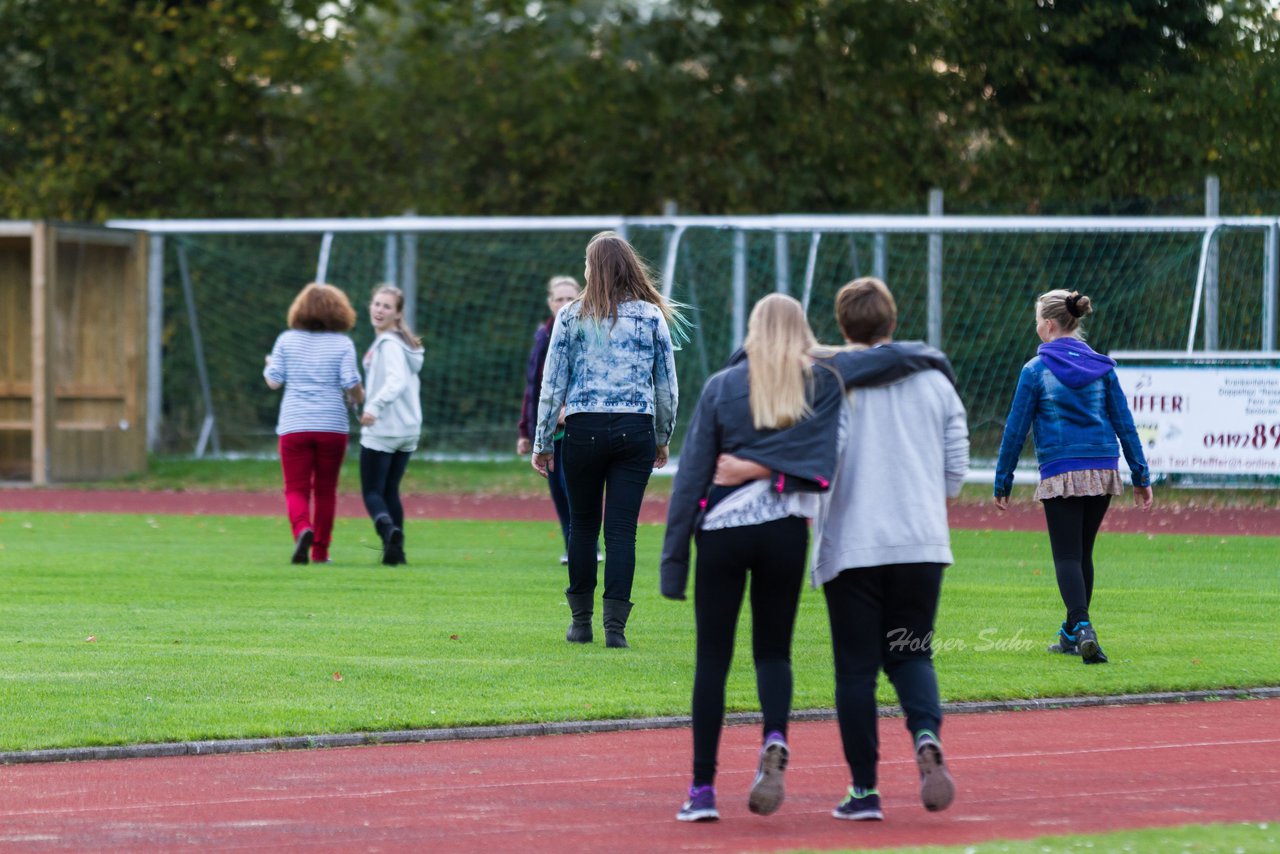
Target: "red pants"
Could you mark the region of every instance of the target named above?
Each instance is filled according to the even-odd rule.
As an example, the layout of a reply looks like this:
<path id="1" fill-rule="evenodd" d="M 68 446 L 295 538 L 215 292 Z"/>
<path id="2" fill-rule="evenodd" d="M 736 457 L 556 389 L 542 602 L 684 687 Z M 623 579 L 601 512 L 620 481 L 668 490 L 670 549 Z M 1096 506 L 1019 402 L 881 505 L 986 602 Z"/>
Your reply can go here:
<path id="1" fill-rule="evenodd" d="M 348 444 L 348 434 L 328 432 L 297 432 L 280 435 L 279 450 L 284 477 L 284 491 L 294 540 L 306 529 L 312 529 L 314 538 L 310 557 L 312 561 L 327 561 L 336 509 L 336 496 L 340 470 Z M 311 498 L 313 490 L 315 498 L 314 519 L 311 514 Z"/>

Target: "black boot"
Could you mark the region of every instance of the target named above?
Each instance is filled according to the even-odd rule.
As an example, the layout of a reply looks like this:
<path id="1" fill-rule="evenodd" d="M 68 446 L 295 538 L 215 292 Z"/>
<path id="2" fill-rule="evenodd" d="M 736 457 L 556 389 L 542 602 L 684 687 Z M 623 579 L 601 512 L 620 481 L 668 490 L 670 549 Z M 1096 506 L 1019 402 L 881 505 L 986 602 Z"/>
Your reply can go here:
<path id="1" fill-rule="evenodd" d="M 566 592 L 566 598 L 571 610 L 572 622 L 566 633 L 566 641 L 573 643 L 591 643 L 593 639 L 592 625 L 593 607 L 593 594 L 578 594 Z"/>
<path id="2" fill-rule="evenodd" d="M 628 617 L 633 605 L 631 601 L 605 598 L 603 602 L 603 620 L 605 632 L 606 647 L 615 648 L 629 648 L 624 632 Z"/>
<path id="3" fill-rule="evenodd" d="M 394 523 L 388 515 L 382 514 L 374 520 L 375 528 L 382 542 L 383 550 L 382 561 L 383 565 L 400 565 L 406 563 L 403 548 L 403 532 Z"/>

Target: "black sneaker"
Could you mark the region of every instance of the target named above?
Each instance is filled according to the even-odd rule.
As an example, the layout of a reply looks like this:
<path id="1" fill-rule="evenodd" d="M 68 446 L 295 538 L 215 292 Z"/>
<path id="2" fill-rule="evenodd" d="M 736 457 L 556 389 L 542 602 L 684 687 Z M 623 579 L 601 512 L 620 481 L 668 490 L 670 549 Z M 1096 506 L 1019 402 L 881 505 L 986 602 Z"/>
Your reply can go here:
<path id="1" fill-rule="evenodd" d="M 880 821 L 884 819 L 878 791 L 874 789 L 866 790 L 849 787 L 846 798 L 832 812 L 833 817 L 844 820 L 859 821 Z"/>
<path id="2" fill-rule="evenodd" d="M 1068 626 L 1066 622 L 1063 622 L 1058 631 L 1058 635 L 1054 643 L 1048 647 L 1048 651 L 1052 653 L 1074 655 L 1080 654 L 1077 642 L 1077 636 L 1068 632 Z"/>
<path id="3" fill-rule="evenodd" d="M 691 822 L 716 821 L 720 818 L 715 802 L 715 791 L 713 786 L 709 785 L 690 788 L 688 798 L 677 815 L 677 820 Z"/>
<path id="4" fill-rule="evenodd" d="M 774 731 L 769 733 L 760 752 L 758 770 L 751 788 L 748 803 L 749 811 L 761 815 L 770 815 L 778 809 L 784 799 L 783 774 L 788 764 L 789 748 L 781 733 Z"/>
<path id="5" fill-rule="evenodd" d="M 298 565 L 307 565 L 309 562 L 309 552 L 314 539 L 314 532 L 310 529 L 305 529 L 298 536 L 295 542 L 295 548 L 293 552 L 291 562 Z"/>
<path id="6" fill-rule="evenodd" d="M 1083 621 L 1076 624 L 1073 630 L 1077 638 L 1077 642 L 1082 660 L 1084 664 L 1096 664 L 1107 663 L 1108 660 L 1098 641 L 1096 631 L 1088 621 Z"/>
<path id="7" fill-rule="evenodd" d="M 955 791 L 954 782 L 946 767 L 940 745 L 933 734 L 927 731 L 923 731 L 916 736 L 916 759 L 921 781 L 920 797 L 923 804 L 928 811 L 941 811 L 946 809 L 954 799 Z"/>

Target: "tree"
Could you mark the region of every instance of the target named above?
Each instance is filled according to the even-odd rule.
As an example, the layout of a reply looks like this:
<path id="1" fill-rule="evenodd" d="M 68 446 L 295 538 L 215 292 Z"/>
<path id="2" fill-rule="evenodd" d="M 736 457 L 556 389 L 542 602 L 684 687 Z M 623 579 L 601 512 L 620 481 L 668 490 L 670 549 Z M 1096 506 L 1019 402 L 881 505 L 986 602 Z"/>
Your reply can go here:
<path id="1" fill-rule="evenodd" d="M 192 215 L 296 213 L 298 187 L 279 170 L 282 161 L 302 155 L 315 166 L 323 143 L 308 136 L 316 123 L 313 112 L 325 95 L 344 86 L 342 46 L 329 34 L 349 7 L 312 0 L 214 0 L 210 2 L 165 2 L 0 0 L 0 60 L 7 71 L 0 81 L 0 213 L 14 216 L 93 220 L 122 215 Z"/>

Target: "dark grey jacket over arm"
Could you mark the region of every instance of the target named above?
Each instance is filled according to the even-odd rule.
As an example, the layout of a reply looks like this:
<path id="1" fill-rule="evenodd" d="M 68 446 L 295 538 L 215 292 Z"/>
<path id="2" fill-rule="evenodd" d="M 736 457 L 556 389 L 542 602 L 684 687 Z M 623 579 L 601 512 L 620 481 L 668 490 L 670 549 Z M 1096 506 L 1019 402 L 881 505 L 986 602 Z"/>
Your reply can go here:
<path id="1" fill-rule="evenodd" d="M 798 490 L 825 491 L 837 467 L 837 421 L 847 388 L 886 385 L 923 370 L 938 369 L 955 382 L 950 363 L 942 352 L 920 342 L 894 342 L 865 350 L 843 351 L 815 362 L 811 395 L 812 416 L 784 430 L 764 431 L 755 430 L 749 404 L 748 364 L 741 350 L 732 357 L 729 366 L 707 379 L 683 443 L 670 501 L 661 565 L 661 593 L 667 598 L 684 599 L 687 584 L 690 540 L 705 506 L 719 453 L 730 453 L 765 466 L 773 472 L 773 488 L 780 492 Z"/>

